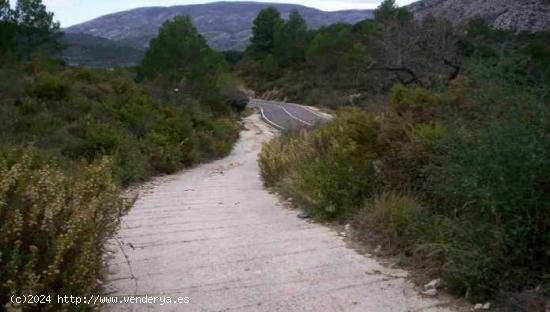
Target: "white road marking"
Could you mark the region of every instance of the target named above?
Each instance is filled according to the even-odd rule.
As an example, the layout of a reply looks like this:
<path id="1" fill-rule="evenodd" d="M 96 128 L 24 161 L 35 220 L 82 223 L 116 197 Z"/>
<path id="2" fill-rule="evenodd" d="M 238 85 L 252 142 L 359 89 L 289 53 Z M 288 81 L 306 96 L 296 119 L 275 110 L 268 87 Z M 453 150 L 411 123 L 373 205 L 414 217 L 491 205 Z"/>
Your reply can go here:
<path id="1" fill-rule="evenodd" d="M 267 117 L 264 112 L 263 108 L 260 103 L 260 106 L 259 104 L 261 114 L 263 119 L 269 124 L 274 127 L 280 130 L 285 130 L 285 128 L 279 125 L 272 121 L 268 118 Z"/>
<path id="2" fill-rule="evenodd" d="M 288 103 L 273 101 L 268 101 L 256 99 L 258 100 L 255 100 L 256 104 L 260 109 L 261 114 L 263 119 L 269 124 L 274 127 L 281 130 L 285 130 L 285 128 L 274 122 L 268 118 L 263 109 L 262 105 L 271 105 L 279 107 L 282 110 L 291 118 L 307 126 L 314 126 L 314 124 L 310 122 L 304 120 L 291 113 L 288 109 L 284 107 L 285 104 L 292 105 L 296 107 L 296 108 L 300 108 L 322 119 L 326 120 L 330 120 L 331 118 L 321 114 L 306 106 L 301 105 L 293 103 Z"/>
<path id="3" fill-rule="evenodd" d="M 301 119 L 297 117 L 292 114 L 283 106 L 279 104 L 277 105 L 287 114 L 292 118 L 304 124 L 309 126 L 313 126 L 314 125 Z"/>
<path id="4" fill-rule="evenodd" d="M 303 106 L 301 105 L 299 106 L 306 110 L 310 112 L 318 117 L 319 117 L 326 120 L 330 120 L 332 118 L 325 115 L 323 115 L 319 113 L 307 106 Z M 298 105 L 300 104 L 295 104 Z"/>

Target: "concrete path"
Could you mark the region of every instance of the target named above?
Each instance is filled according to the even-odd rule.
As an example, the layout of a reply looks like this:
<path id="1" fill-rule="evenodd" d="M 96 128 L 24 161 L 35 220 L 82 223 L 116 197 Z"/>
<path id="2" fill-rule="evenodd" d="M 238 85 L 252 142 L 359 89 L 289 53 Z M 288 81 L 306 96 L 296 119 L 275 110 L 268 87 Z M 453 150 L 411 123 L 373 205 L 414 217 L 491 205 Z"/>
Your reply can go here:
<path id="1" fill-rule="evenodd" d="M 158 180 L 144 190 L 133 208 L 123 220 L 123 225 L 112 247 L 114 253 L 110 262 L 106 285 L 107 293 L 122 300 L 126 296 L 153 296 L 188 297 L 190 304 L 111 304 L 106 307 L 112 311 L 374 311 L 450 311 L 445 301 L 429 298 L 422 298 L 406 279 L 407 272 L 385 268 L 375 260 L 361 255 L 348 248 L 342 238 L 327 227 L 297 219 L 297 211 L 286 209 L 278 198 L 263 188 L 257 163 L 257 156 L 263 142 L 276 135 L 256 114 L 244 120 L 246 129 L 231 155 L 224 159 Z"/>

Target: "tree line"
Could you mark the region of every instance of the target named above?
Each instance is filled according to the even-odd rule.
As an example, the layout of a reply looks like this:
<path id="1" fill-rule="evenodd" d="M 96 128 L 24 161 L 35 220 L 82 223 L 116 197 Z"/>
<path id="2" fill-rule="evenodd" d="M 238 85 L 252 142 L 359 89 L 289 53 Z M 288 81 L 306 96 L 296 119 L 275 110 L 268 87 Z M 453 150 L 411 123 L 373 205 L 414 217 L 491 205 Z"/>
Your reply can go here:
<path id="1" fill-rule="evenodd" d="M 250 44 L 240 65 L 239 69 L 249 84 L 261 93 L 276 89 L 281 91 L 281 97 L 289 97 L 294 100 L 315 103 L 315 99 L 322 90 L 328 90 L 329 97 L 335 102 L 350 103 L 347 99 L 343 101 L 329 95 L 335 93 L 342 97 L 346 94 L 384 94 L 396 83 L 429 87 L 447 84 L 462 74 L 464 59 L 476 55 L 500 53 L 507 46 L 512 53 L 521 53 L 531 60 L 548 58 L 548 34 L 523 34 L 517 35 L 512 32 L 492 30 L 481 17 L 459 25 L 454 24 L 447 20 L 432 16 L 419 21 L 406 8 L 397 6 L 394 0 L 385 0 L 374 12 L 374 18 L 351 25 L 341 23 L 324 27 L 317 30 L 308 30 L 305 22 L 296 9 L 291 13 L 288 20 L 284 20 L 275 8 L 267 8 L 261 11 L 254 22 L 253 33 Z M 535 62 L 526 65 L 528 70 L 535 68 Z M 500 45 L 494 37 L 500 37 Z M 536 53 L 534 46 L 540 47 Z"/>
<path id="2" fill-rule="evenodd" d="M 54 21 L 54 17 L 53 13 L 47 11 L 46 6 L 39 0 L 18 0 L 13 8 L 8 0 L 0 0 L 0 53 L 4 58 L 8 57 L 12 57 L 29 59 L 32 54 L 40 51 L 51 54 L 60 51 L 61 47 L 57 41 L 62 35 L 59 23 Z"/>

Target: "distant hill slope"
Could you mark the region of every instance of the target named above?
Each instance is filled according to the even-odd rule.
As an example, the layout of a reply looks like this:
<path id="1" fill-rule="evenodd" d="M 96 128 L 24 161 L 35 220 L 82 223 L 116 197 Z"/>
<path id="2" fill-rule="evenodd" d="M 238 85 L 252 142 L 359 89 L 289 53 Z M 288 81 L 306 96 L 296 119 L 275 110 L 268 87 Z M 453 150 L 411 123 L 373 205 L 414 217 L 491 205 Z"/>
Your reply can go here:
<path id="1" fill-rule="evenodd" d="M 81 65 L 91 67 L 117 67 L 132 66 L 138 64 L 144 56 L 144 52 L 128 45 L 123 43 L 117 42 L 107 39 L 79 33 L 66 33 L 61 42 L 66 48 L 63 52 L 63 59 L 70 65 Z"/>
<path id="2" fill-rule="evenodd" d="M 422 18 L 429 15 L 444 17 L 456 23 L 464 22 L 473 17 L 478 16 L 484 16 L 490 23 L 494 27 L 507 30 L 526 31 L 534 32 L 537 31 L 550 30 L 550 0 L 442 0 L 422 0 L 409 5 L 409 9 L 414 12 L 416 16 Z"/>
<path id="3" fill-rule="evenodd" d="M 285 18 L 294 7 L 303 15 L 310 28 L 314 29 L 339 22 L 356 23 L 368 18 L 372 18 L 372 10 L 354 10 L 331 12 L 326 12 L 300 5 L 250 2 L 218 2 L 206 4 L 165 7 L 154 7 L 140 8 L 128 11 L 111 14 L 65 29 L 66 33 L 82 33 L 125 43 L 139 49 L 145 49 L 151 39 L 155 37 L 160 27 L 164 22 L 173 18 L 178 15 L 190 15 L 199 31 L 206 37 L 213 48 L 219 50 L 244 50 L 250 37 L 253 21 L 260 10 L 269 6 L 277 7 Z"/>

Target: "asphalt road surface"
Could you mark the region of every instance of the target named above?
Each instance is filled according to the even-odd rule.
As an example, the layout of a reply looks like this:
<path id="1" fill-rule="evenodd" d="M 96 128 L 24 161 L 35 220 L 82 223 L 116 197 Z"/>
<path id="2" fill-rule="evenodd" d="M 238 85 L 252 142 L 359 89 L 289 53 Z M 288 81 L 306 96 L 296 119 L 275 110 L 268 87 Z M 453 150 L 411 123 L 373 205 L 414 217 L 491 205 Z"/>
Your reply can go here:
<path id="1" fill-rule="evenodd" d="M 331 117 L 326 114 L 321 112 L 315 108 L 291 103 L 253 99 L 250 103 L 250 107 L 258 108 L 263 120 L 270 125 L 280 130 L 292 130 L 311 126 L 328 121 Z"/>
<path id="2" fill-rule="evenodd" d="M 138 199 L 123 220 L 120 231 L 109 247 L 109 272 L 105 281 L 106 295 L 118 297 L 120 303 L 107 305 L 107 311 L 183 311 L 306 312 L 364 312 L 455 311 L 451 301 L 441 295 L 437 298 L 424 298 L 408 280 L 406 271 L 383 266 L 372 256 L 362 255 L 347 246 L 343 237 L 327 227 L 298 218 L 299 211 L 291 209 L 275 195 L 264 188 L 260 175 L 257 158 L 263 144 L 280 132 L 261 121 L 259 114 L 253 114 L 244 120 L 244 129 L 231 155 L 223 159 L 158 179 L 142 188 Z M 302 123 L 293 118 L 283 116 L 286 112 L 273 104 L 260 103 L 261 107 L 272 118 L 286 126 L 294 126 Z M 302 108 L 284 105 L 290 113 L 309 123 L 318 120 Z M 150 299 L 145 302 L 124 302 L 124 298 L 146 298 Z M 171 304 L 163 304 L 158 298 L 166 301 L 170 298 Z"/>

